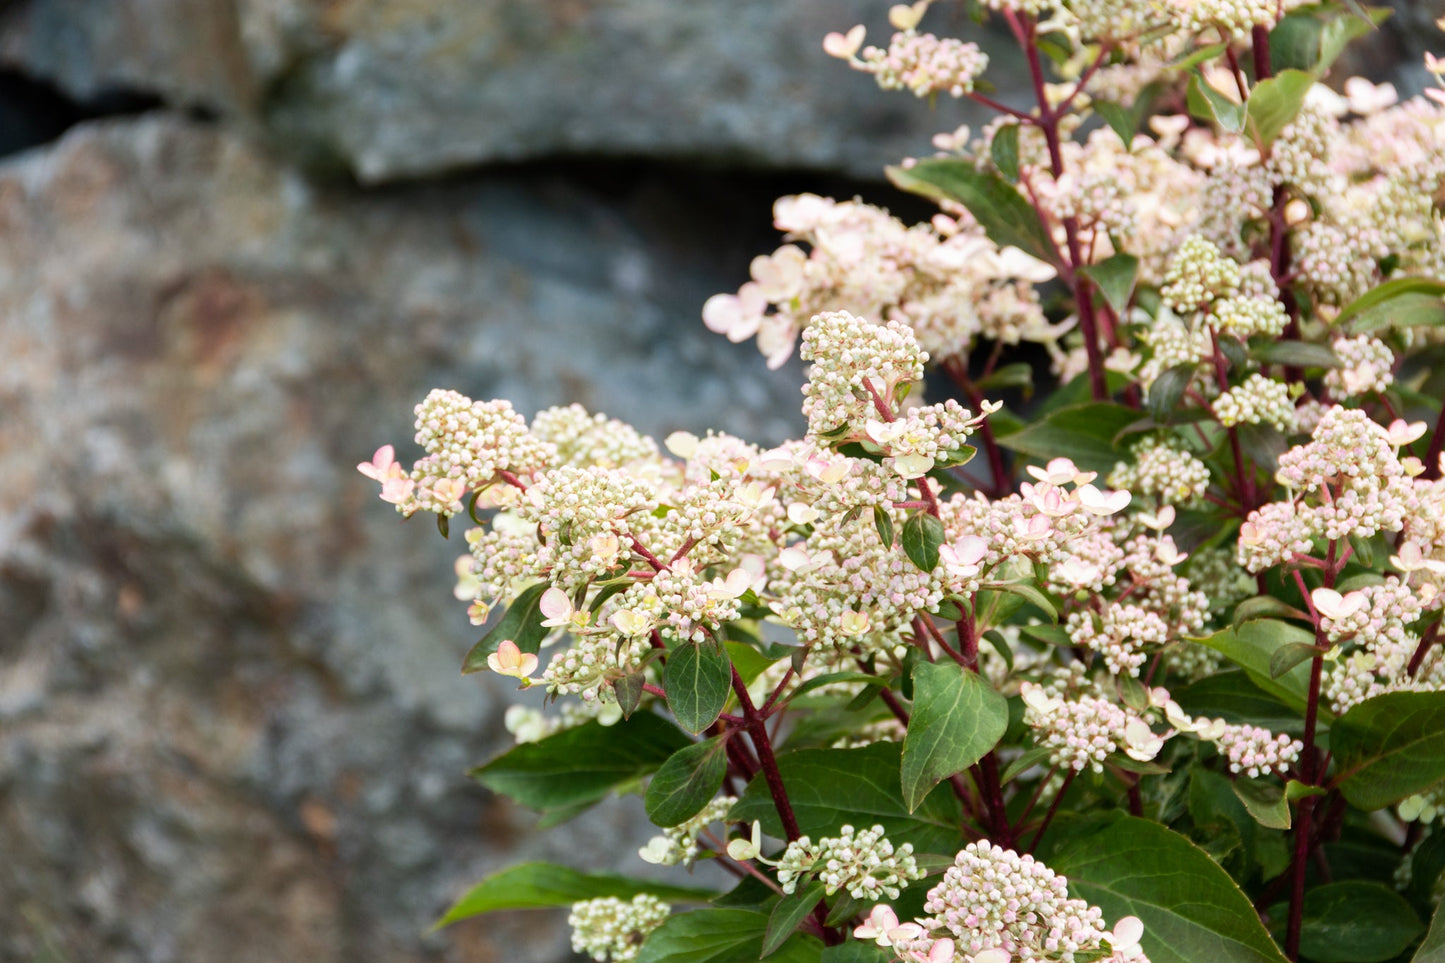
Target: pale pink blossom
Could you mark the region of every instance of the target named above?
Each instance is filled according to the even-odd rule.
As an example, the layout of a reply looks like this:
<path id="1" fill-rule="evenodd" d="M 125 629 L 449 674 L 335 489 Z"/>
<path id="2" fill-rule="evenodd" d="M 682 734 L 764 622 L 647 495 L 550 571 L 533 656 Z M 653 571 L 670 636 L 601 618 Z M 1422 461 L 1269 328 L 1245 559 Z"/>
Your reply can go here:
<path id="1" fill-rule="evenodd" d="M 522 652 L 513 640 L 502 640 L 496 652 L 488 654 L 487 663 L 492 672 L 525 680 L 538 668 L 538 657 L 534 654 Z"/>

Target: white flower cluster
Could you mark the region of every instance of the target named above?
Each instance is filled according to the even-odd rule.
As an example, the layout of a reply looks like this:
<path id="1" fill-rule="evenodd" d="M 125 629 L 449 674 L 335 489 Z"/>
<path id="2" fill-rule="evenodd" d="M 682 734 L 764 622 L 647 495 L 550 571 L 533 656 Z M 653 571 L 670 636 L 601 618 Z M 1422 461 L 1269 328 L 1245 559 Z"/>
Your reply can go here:
<path id="1" fill-rule="evenodd" d="M 1400 531 L 1408 514 L 1418 502 L 1388 431 L 1359 410 L 1334 407 L 1325 412 L 1308 443 L 1295 447 L 1281 456 L 1276 480 L 1296 494 L 1294 499 L 1266 504 L 1253 512 L 1240 529 L 1238 560 L 1252 573 L 1293 559 L 1295 553 L 1309 553 L 1316 538 L 1341 539 L 1353 536 L 1368 538 L 1380 531 Z"/>
<path id="2" fill-rule="evenodd" d="M 1360 335 L 1353 338 L 1342 338 L 1334 342 L 1333 349 L 1342 362 L 1342 368 L 1329 370 L 1325 377 L 1325 386 L 1338 398 L 1347 399 L 1385 391 L 1394 381 L 1393 368 L 1396 356 L 1387 344 L 1369 335 Z"/>
<path id="3" fill-rule="evenodd" d="M 488 487 L 502 471 L 523 475 L 540 469 L 555 460 L 555 448 L 531 435 L 524 420 L 505 399 L 477 403 L 453 390 L 435 389 L 416 408 L 416 440 L 429 454 L 414 464 L 409 478 L 415 485 L 408 500 L 398 503 L 398 509 L 408 515 L 419 509 L 450 515 L 462 510 L 462 495 Z"/>
<path id="4" fill-rule="evenodd" d="M 825 892 L 829 895 L 845 889 L 853 898 L 861 900 L 896 899 L 909 882 L 922 878 L 923 874 L 912 854 L 912 845 L 907 843 L 895 848 L 885 836 L 881 824 L 861 831 L 844 824 L 838 837 L 824 837 L 813 843 L 806 835 L 790 843 L 777 862 L 778 881 L 784 893 L 792 894 L 803 876 L 814 875 L 825 884 Z"/>
<path id="5" fill-rule="evenodd" d="M 1192 235 L 1181 244 L 1170 265 L 1160 294 L 1165 304 L 1183 316 L 1208 307 L 1215 299 L 1230 298 L 1238 293 L 1240 285 L 1240 269 L 1237 263 L 1221 253 L 1218 247 L 1201 236 Z"/>
<path id="6" fill-rule="evenodd" d="M 1287 327 L 1289 316 L 1283 304 L 1274 296 L 1239 296 L 1220 299 L 1213 304 L 1213 322 L 1220 333 L 1244 340 L 1257 336 L 1273 338 L 1279 337 Z"/>
<path id="7" fill-rule="evenodd" d="M 1035 740 L 1040 747 L 1049 750 L 1051 765 L 1081 771 L 1086 768 L 1102 773 L 1104 761 L 1119 749 L 1138 761 L 1149 761 L 1162 747 L 1163 739 L 1153 733 L 1147 720 L 1131 713 L 1103 694 L 1084 678 L 1082 666 L 1074 662 L 1072 669 L 1044 685 L 1024 681 L 1021 691 L 1025 708 L 1024 721 L 1034 732 Z"/>
<path id="8" fill-rule="evenodd" d="M 531 430 L 537 441 L 556 447 L 555 464 L 582 467 L 618 468 L 655 459 L 658 453 L 656 443 L 626 423 L 600 413 L 592 414 L 578 404 L 544 409 L 533 418 Z"/>
<path id="9" fill-rule="evenodd" d="M 664 828 L 662 834 L 651 838 L 639 851 L 639 856 L 646 862 L 658 865 L 691 865 L 699 854 L 698 837 L 710 825 L 724 820 L 738 798 L 731 796 L 722 796 L 714 799 L 693 817 L 675 826 Z"/>
<path id="10" fill-rule="evenodd" d="M 1108 476 L 1109 484 L 1118 489 L 1127 490 L 1139 497 L 1156 496 L 1167 505 L 1189 505 L 1201 499 L 1207 490 L 1211 476 L 1207 465 L 1184 447 L 1179 440 L 1166 436 L 1149 436 L 1136 443 L 1130 450 L 1132 463 L 1119 462 Z"/>
<path id="11" fill-rule="evenodd" d="M 1228 758 L 1230 772 L 1244 774 L 1252 778 L 1268 774 L 1284 775 L 1298 760 L 1303 749 L 1303 743 L 1284 734 L 1275 734 L 1266 729 L 1250 725 L 1226 725 L 1213 741 Z"/>
<path id="12" fill-rule="evenodd" d="M 640 894 L 627 901 L 612 896 L 573 903 L 568 920 L 572 933 L 571 944 L 574 952 L 584 953 L 600 963 L 626 963 L 635 959 L 645 937 L 667 919 L 671 911 L 670 905 L 649 894 Z"/>
<path id="13" fill-rule="evenodd" d="M 1247 36 L 1254 26 L 1273 26 L 1283 5 L 1277 0 L 1168 0 L 1166 7 L 1183 30 L 1196 32 L 1216 29 L 1232 36 Z"/>
<path id="14" fill-rule="evenodd" d="M 1112 933 L 1107 929 L 1100 910 L 1082 900 L 1069 898 L 1067 880 L 1033 858 L 984 841 L 967 845 L 958 855 L 940 883 L 929 891 L 924 910 L 930 915 L 917 921 L 925 934 L 892 942 L 905 953 L 928 949 L 944 932 L 966 959 L 990 950 L 1002 951 L 1007 960 L 1072 962 L 1079 958 L 1148 963 L 1138 941 L 1143 932 L 1136 919 L 1122 920 Z M 928 959 L 926 953 L 911 958 Z"/>
<path id="15" fill-rule="evenodd" d="M 811 434 L 825 437 L 844 427 L 859 433 L 866 431 L 866 422 L 880 418 L 879 405 L 892 412 L 900 401 L 900 389 L 921 380 L 927 357 L 908 326 L 894 320 L 880 326 L 847 312 L 831 312 L 817 316 L 804 333 L 800 356 L 813 363 L 809 368 L 803 408 Z"/>
<path id="16" fill-rule="evenodd" d="M 935 217 L 932 223 L 909 227 L 882 209 L 856 201 L 837 201 L 810 194 L 779 198 L 774 207 L 775 225 L 794 241 L 752 261 L 749 280 L 734 294 L 716 294 L 704 304 L 703 319 L 708 328 L 738 343 L 754 336 L 770 367 L 780 366 L 792 353 L 797 338 L 817 314 L 843 310 L 875 322 L 898 319 L 912 327 L 921 345 L 936 358 L 965 353 L 980 335 L 1014 345 L 1023 339 L 1050 345 L 1066 328 L 1048 324 L 1032 283 L 1052 278 L 1054 269 L 1012 247 L 1000 249 L 960 211 Z"/>
<path id="17" fill-rule="evenodd" d="M 944 92 L 957 99 L 972 91 L 976 80 L 987 67 L 989 58 L 976 43 L 962 41 L 952 38 L 941 39 L 933 34 L 907 30 L 894 33 L 886 50 L 871 45 L 863 50 L 860 58 L 852 62 L 855 68 L 873 75 L 882 90 L 908 90 L 919 98 Z"/>
<path id="18" fill-rule="evenodd" d="M 1220 423 L 1227 428 L 1241 424 L 1269 424 L 1284 432 L 1291 432 L 1296 426 L 1295 410 L 1287 383 L 1254 372 L 1242 383 L 1221 394 L 1213 403 L 1213 409 Z"/>

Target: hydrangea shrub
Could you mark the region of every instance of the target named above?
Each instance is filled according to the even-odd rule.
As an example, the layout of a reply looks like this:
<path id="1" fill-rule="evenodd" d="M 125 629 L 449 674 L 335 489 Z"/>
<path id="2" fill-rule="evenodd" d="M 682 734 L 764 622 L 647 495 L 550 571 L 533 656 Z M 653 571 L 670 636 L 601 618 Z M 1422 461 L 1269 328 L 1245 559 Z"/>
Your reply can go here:
<path id="1" fill-rule="evenodd" d="M 1327 86 L 1331 63 L 1386 14 L 1349 0 L 986 0 L 980 12 L 1006 25 L 1030 70 L 1033 103 L 994 101 L 978 45 L 922 31 L 931 0 L 892 8 L 887 46 L 866 46 L 864 27 L 827 36 L 823 49 L 888 88 L 982 102 L 997 119 L 935 137 L 936 154 L 889 169 L 894 184 L 938 202 L 931 222 L 910 226 L 871 204 L 804 195 L 779 199 L 773 213 L 786 243 L 752 262 L 749 281 L 703 306 L 703 323 L 734 341 L 754 340 L 772 368 L 797 352 L 807 367 L 805 437 L 767 450 L 721 432 L 651 440 L 624 423 L 570 405 L 525 419 L 508 404 L 437 389 L 416 408 L 421 458 L 406 468 L 388 445 L 361 467 L 402 514 L 471 519 L 456 592 L 485 633 L 463 664 L 545 688 L 552 708 L 507 710 L 516 747 L 474 771 L 479 783 L 561 822 L 614 793 L 635 793 L 659 832 L 637 855 L 648 864 L 687 867 L 709 860 L 737 879 L 731 891 L 526 863 L 477 884 L 443 919 L 448 923 L 498 909 L 570 905 L 574 947 L 599 961 L 845 963 L 1062 961 L 1436 963 L 1445 959 L 1445 925 L 1435 913 L 1445 876 L 1445 663 L 1438 640 L 1445 603 L 1445 299 L 1445 91 L 1408 100 L 1358 77 Z"/>

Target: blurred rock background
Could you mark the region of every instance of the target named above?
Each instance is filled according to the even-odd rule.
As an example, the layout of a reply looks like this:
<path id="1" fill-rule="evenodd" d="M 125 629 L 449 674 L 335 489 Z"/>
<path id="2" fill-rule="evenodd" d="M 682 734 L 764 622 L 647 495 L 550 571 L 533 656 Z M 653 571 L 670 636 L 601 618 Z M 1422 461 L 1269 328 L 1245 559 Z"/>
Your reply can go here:
<path id="1" fill-rule="evenodd" d="M 698 314 L 707 295 L 737 288 L 752 256 L 776 244 L 769 209 L 776 195 L 810 189 L 894 203 L 880 169 L 976 114 L 886 94 L 820 52 L 821 36 L 859 21 L 883 36 L 887 5 L 860 0 L 8 0 L 0 3 L 0 565 L 0 962 L 552 961 L 568 958 L 566 926 L 557 914 L 511 914 L 428 933 L 428 925 L 472 880 L 522 859 L 548 858 L 587 868 L 636 868 L 641 803 L 622 799 L 552 833 L 533 834 L 531 817 L 468 782 L 464 770 L 506 747 L 507 686 L 456 672 L 476 634 L 448 589 L 460 538 L 444 543 L 424 518 L 403 525 L 353 467 L 382 443 L 410 441 L 410 408 L 432 385 L 512 400 L 523 413 L 574 400 L 655 433 L 716 427 L 771 443 L 798 431 L 797 369 L 770 377 L 751 346 L 733 346 L 703 330 Z M 1359 69 L 1418 89 L 1417 57 L 1440 3 L 1402 3 L 1398 25 L 1376 36 Z M 1006 98 L 1021 79 L 1006 59 L 990 72 Z M 956 9 L 938 9 L 929 24 L 976 31 Z"/>

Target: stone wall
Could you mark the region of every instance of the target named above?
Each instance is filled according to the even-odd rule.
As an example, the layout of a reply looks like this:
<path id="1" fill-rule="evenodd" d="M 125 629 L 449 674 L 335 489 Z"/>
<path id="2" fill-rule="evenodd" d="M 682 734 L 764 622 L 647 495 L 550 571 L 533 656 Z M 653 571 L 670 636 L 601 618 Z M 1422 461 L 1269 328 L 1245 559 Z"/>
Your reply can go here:
<path id="1" fill-rule="evenodd" d="M 893 201 L 876 172 L 971 116 L 959 106 L 885 95 L 820 52 L 821 34 L 863 20 L 880 36 L 887 4 L 764 0 L 13 0 L 0 6 L 0 143 L 66 134 L 0 164 L 0 960 L 184 963 L 560 960 L 569 955 L 558 915 L 511 915 L 428 934 L 428 925 L 471 880 L 521 859 L 549 858 L 591 868 L 636 867 L 641 802 L 623 799 L 550 834 L 532 834 L 532 818 L 465 780 L 465 769 L 505 747 L 505 685 L 456 672 L 475 633 L 448 589 L 459 537 L 445 543 L 423 518 L 403 525 L 352 467 L 383 443 L 408 441 L 411 407 L 432 385 L 512 400 L 522 412 L 575 400 L 656 433 L 717 427 L 769 442 L 798 431 L 797 368 L 769 377 L 754 350 L 709 335 L 698 321 L 702 300 L 743 280 L 749 258 L 771 243 L 770 199 L 805 188 Z M 1001 63 L 992 75 L 1007 97 L 1017 72 Z"/>

